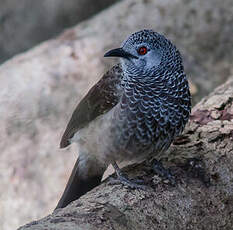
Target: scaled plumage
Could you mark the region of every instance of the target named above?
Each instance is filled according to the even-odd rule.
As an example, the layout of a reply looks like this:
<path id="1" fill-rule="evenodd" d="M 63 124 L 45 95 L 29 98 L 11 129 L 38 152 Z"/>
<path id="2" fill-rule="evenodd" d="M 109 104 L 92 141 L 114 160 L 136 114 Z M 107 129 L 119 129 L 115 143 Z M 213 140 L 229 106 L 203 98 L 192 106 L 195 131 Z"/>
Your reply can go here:
<path id="1" fill-rule="evenodd" d="M 60 146 L 65 147 L 72 142 L 77 142 L 80 150 L 80 155 L 62 198 L 57 207 L 58 208 L 63 207 L 73 200 L 78 198 L 98 184 L 105 170 L 109 164 L 116 165 L 116 162 L 141 158 L 154 157 L 163 151 L 167 150 L 174 139 L 178 135 L 183 131 L 184 127 L 188 120 L 191 108 L 191 101 L 188 83 L 183 68 L 181 55 L 174 45 L 167 39 L 164 36 L 150 30 L 142 30 L 131 35 L 128 39 L 124 41 L 121 47 L 107 52 L 104 56 L 116 56 L 121 58 L 121 63 L 115 66 L 103 76 L 103 78 L 95 85 L 92 88 L 79 104 L 74 112 L 62 138 Z M 84 184 L 86 189 L 78 189 Z M 118 166 L 114 168 L 118 171 Z M 74 182 L 78 185 L 74 187 Z"/>

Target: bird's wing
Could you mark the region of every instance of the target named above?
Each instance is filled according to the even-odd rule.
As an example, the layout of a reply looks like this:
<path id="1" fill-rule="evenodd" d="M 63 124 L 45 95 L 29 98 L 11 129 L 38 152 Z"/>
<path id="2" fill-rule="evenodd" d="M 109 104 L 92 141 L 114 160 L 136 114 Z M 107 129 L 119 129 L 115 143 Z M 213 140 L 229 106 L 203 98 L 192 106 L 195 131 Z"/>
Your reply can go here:
<path id="1" fill-rule="evenodd" d="M 123 76 L 122 70 L 120 64 L 116 65 L 106 73 L 103 76 L 89 91 L 85 97 L 83 98 L 74 111 L 64 133 L 61 140 L 60 145 L 61 148 L 64 148 L 70 144 L 70 140 L 78 130 L 86 126 L 86 125 L 97 117 L 107 112 L 111 109 L 118 103 L 121 94 L 120 83 Z"/>

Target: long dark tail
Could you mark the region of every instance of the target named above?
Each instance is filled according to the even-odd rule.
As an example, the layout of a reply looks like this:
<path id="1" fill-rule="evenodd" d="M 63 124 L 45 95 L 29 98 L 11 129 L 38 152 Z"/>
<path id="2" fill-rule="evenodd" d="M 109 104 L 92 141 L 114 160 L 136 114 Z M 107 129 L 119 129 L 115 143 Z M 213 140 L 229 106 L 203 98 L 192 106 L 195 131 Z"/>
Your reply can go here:
<path id="1" fill-rule="evenodd" d="M 81 155 L 77 160 L 73 169 L 72 172 L 62 196 L 57 205 L 55 209 L 62 208 L 66 206 L 71 202 L 78 199 L 80 197 L 101 183 L 101 180 L 105 170 L 106 170 L 107 166 L 100 165 L 96 160 L 84 155 Z"/>

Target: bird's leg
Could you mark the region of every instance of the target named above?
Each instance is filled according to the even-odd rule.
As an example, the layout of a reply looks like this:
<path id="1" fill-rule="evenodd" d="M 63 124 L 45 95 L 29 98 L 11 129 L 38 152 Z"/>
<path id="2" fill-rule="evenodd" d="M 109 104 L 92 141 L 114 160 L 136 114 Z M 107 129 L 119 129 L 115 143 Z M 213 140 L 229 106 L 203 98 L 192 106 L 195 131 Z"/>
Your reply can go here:
<path id="1" fill-rule="evenodd" d="M 146 190 L 147 188 L 147 186 L 143 185 L 142 186 L 143 180 L 130 180 L 127 175 L 123 174 L 120 169 L 116 162 L 114 162 L 116 161 L 112 162 L 112 166 L 114 167 L 117 177 L 116 179 L 111 179 L 113 180 L 109 182 L 112 184 L 116 184 L 120 183 L 131 188 L 135 189 L 139 189 Z"/>
<path id="2" fill-rule="evenodd" d="M 164 167 L 161 162 L 155 159 L 154 159 L 152 163 L 152 167 L 153 171 L 161 177 L 163 178 L 161 179 L 165 179 L 169 180 L 169 182 L 173 185 L 177 184 L 176 183 L 175 177 L 173 175 L 170 169 L 168 169 L 164 168 Z"/>

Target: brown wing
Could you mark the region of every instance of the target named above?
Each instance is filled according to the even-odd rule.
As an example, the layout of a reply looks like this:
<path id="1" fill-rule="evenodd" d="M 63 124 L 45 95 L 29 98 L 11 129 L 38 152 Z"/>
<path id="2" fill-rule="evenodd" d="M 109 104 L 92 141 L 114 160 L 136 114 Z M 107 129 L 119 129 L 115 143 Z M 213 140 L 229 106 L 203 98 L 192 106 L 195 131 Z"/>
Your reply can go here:
<path id="1" fill-rule="evenodd" d="M 70 144 L 70 140 L 74 135 L 77 131 L 85 126 L 91 121 L 102 114 L 106 113 L 118 103 L 121 92 L 120 88 L 120 82 L 123 76 L 121 66 L 118 64 L 110 70 L 91 88 L 87 94 L 81 101 L 78 105 L 73 113 L 60 142 L 60 148 L 64 148 Z"/>

